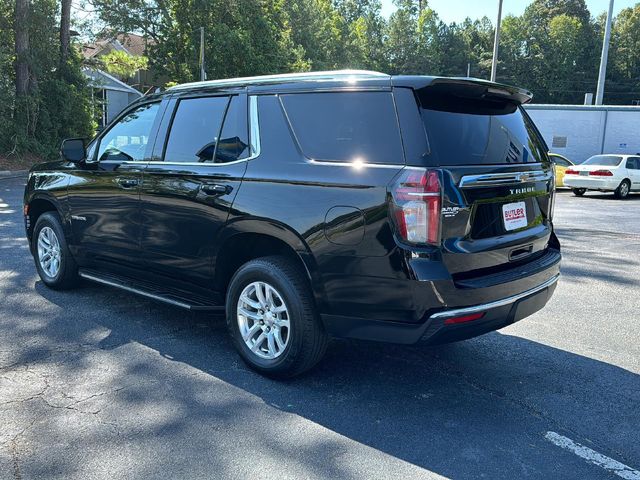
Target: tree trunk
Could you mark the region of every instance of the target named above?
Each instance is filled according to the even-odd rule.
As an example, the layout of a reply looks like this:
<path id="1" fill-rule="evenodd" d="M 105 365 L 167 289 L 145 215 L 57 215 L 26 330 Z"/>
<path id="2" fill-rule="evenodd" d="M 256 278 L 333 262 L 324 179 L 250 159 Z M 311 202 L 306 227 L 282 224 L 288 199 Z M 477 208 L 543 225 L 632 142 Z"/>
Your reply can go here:
<path id="1" fill-rule="evenodd" d="M 70 31 L 71 9 L 71 0 L 61 0 L 61 10 L 60 33 L 60 59 L 61 63 L 65 63 L 69 55 L 70 41 Z"/>
<path id="2" fill-rule="evenodd" d="M 29 90 L 30 77 L 29 60 L 29 6 L 30 0 L 16 0 L 15 13 L 15 48 L 16 58 L 15 62 L 16 84 L 16 96 L 26 95 Z"/>

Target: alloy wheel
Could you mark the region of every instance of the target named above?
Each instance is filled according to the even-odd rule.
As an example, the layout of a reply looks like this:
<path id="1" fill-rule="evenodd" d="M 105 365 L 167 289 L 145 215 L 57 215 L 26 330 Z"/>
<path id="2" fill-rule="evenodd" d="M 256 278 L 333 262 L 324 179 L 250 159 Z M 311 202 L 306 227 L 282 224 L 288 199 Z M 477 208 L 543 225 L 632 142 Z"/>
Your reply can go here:
<path id="1" fill-rule="evenodd" d="M 271 285 L 262 281 L 256 281 L 246 286 L 242 291 L 239 298 L 237 308 L 237 320 L 241 336 L 247 347 L 256 355 L 261 358 L 270 360 L 278 358 L 285 350 L 290 340 L 290 316 L 282 295 Z"/>
<path id="2" fill-rule="evenodd" d="M 46 275 L 51 278 L 55 278 L 60 270 L 61 258 L 61 250 L 59 241 L 53 229 L 48 226 L 46 226 L 39 231 L 37 246 L 38 256 L 38 260 L 41 268 Z"/>
<path id="3" fill-rule="evenodd" d="M 620 186 L 620 194 L 622 197 L 626 197 L 628 195 L 629 191 L 629 186 L 627 182 L 625 180 Z"/>

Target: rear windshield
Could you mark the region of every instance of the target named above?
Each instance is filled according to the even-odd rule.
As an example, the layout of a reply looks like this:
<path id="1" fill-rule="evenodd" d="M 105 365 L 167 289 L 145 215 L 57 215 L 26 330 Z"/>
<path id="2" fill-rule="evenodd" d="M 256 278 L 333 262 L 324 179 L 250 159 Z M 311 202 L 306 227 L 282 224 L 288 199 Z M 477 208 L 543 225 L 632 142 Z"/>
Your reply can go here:
<path id="1" fill-rule="evenodd" d="M 346 162 L 360 161 L 365 163 L 404 164 L 404 160 L 398 124 L 391 92 L 341 92 L 339 93 L 312 93 L 284 95 L 280 97 L 296 137 L 305 156 L 315 160 Z"/>
<path id="2" fill-rule="evenodd" d="M 430 153 L 425 158 L 430 165 L 465 165 L 533 163 L 545 161 L 546 146 L 530 120 L 519 106 L 514 103 L 481 101 L 458 98 L 435 97 L 430 95 L 418 95 L 421 106 L 421 115 L 429 141 Z"/>
<path id="3" fill-rule="evenodd" d="M 591 157 L 584 162 L 583 165 L 588 165 L 609 166 L 617 166 L 622 162 L 622 157 L 617 156 L 597 155 Z"/>

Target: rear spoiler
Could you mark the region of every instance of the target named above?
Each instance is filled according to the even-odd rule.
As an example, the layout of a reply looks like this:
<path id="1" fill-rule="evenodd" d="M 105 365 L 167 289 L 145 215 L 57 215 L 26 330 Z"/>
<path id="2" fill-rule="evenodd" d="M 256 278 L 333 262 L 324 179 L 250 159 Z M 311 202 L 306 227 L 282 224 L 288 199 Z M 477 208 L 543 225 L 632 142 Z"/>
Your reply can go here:
<path id="1" fill-rule="evenodd" d="M 474 78 L 414 76 L 395 76 L 391 78 L 393 87 L 408 87 L 418 90 L 427 90 L 429 94 L 436 94 L 441 93 L 445 95 L 457 97 L 481 100 L 486 100 L 503 101 L 520 105 L 530 103 L 534 95 L 527 90 L 516 87 Z"/>

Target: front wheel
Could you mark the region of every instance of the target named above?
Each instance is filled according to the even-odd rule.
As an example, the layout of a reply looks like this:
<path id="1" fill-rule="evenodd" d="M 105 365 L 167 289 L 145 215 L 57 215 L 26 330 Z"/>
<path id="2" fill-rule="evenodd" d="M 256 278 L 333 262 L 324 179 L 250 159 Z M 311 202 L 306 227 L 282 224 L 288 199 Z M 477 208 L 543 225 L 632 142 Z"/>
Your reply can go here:
<path id="1" fill-rule="evenodd" d="M 582 196 L 586 193 L 586 189 L 584 188 L 573 188 L 572 191 L 575 196 Z"/>
<path id="2" fill-rule="evenodd" d="M 42 281 L 49 287 L 55 289 L 69 289 L 76 285 L 78 278 L 78 267 L 68 248 L 59 216 L 53 212 L 46 212 L 39 217 L 35 225 L 32 240 L 33 244 L 32 249 L 38 273 Z"/>
<path id="3" fill-rule="evenodd" d="M 630 192 L 630 184 L 629 180 L 625 179 L 621 183 L 618 187 L 614 192 L 615 197 L 620 199 L 624 199 L 627 198 Z"/>
<path id="4" fill-rule="evenodd" d="M 328 339 L 316 312 L 310 286 L 302 270 L 295 262 L 284 256 L 270 256 L 246 262 L 234 275 L 227 290 L 226 303 L 227 327 L 237 350 L 244 361 L 252 368 L 265 375 L 282 378 L 293 377 L 313 367 L 324 355 Z"/>

